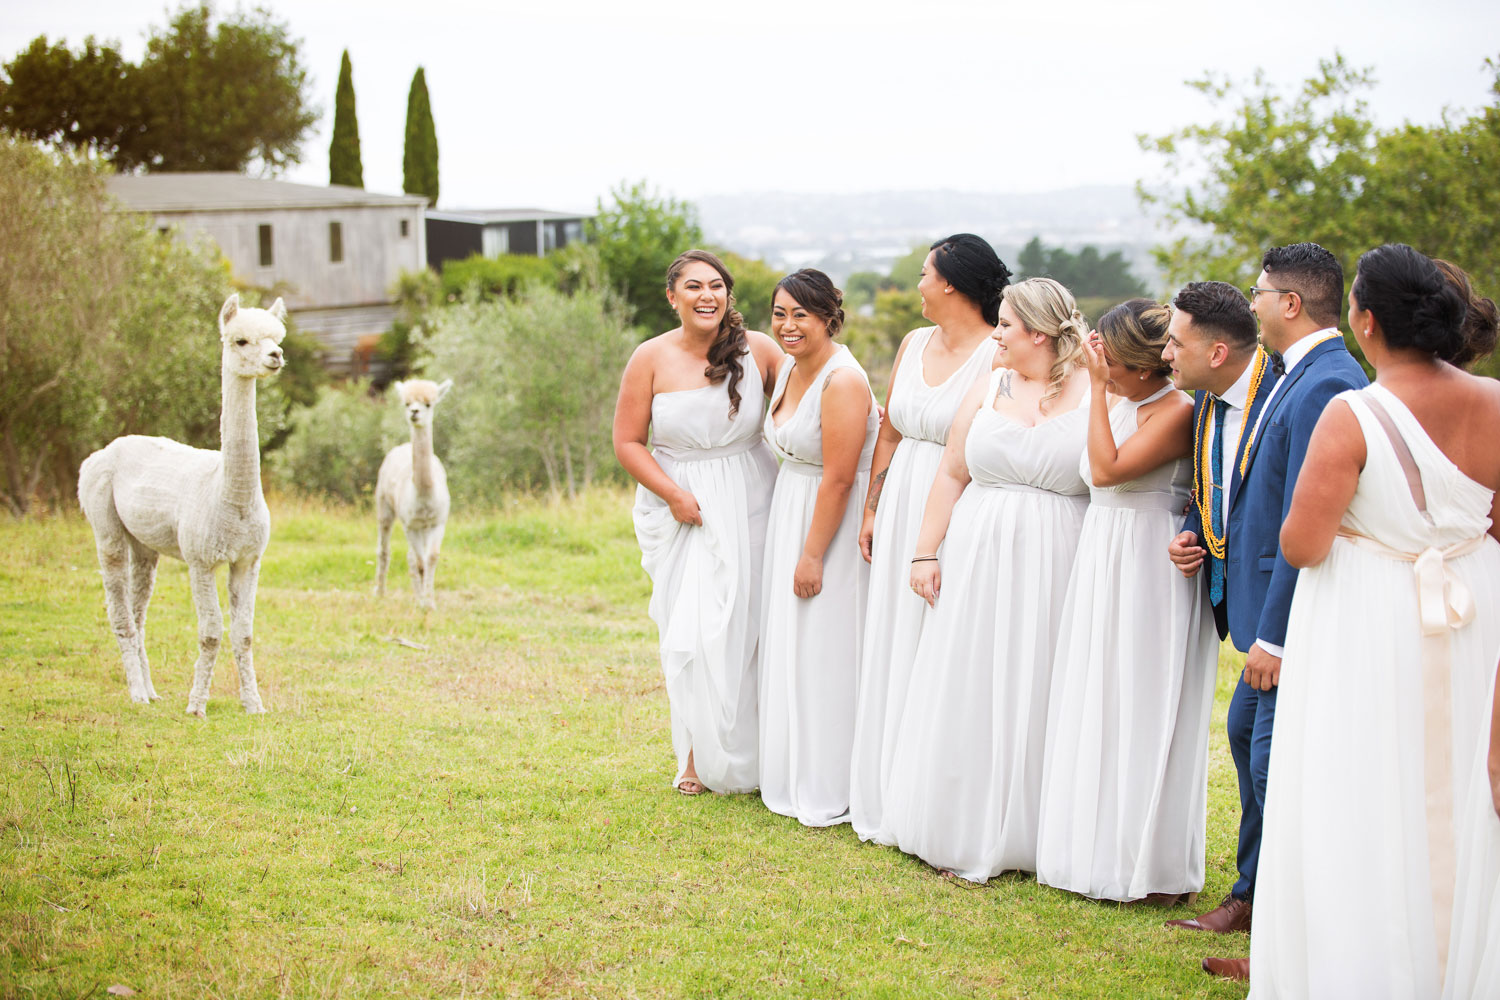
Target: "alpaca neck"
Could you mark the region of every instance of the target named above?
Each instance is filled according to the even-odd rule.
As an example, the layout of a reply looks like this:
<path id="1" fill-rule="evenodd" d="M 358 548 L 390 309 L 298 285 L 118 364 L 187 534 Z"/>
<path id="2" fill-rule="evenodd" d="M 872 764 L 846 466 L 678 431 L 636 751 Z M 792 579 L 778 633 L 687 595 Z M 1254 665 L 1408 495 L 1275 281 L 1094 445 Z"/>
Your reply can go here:
<path id="1" fill-rule="evenodd" d="M 433 467 L 433 448 L 432 429 L 430 425 L 425 427 L 413 426 L 411 440 L 413 485 L 418 496 L 428 497 L 432 495 L 434 486 Z"/>
<path id="2" fill-rule="evenodd" d="M 227 504 L 237 507 L 248 507 L 261 497 L 261 489 L 255 379 L 235 376 L 226 370 L 222 380 L 221 449 L 223 472 L 223 499 Z"/>

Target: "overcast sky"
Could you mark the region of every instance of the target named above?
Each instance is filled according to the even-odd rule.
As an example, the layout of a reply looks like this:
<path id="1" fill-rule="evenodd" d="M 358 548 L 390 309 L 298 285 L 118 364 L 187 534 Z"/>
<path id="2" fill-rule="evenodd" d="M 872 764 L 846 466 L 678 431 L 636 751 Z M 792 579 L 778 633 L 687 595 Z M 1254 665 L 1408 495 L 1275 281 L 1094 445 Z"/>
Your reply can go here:
<path id="1" fill-rule="evenodd" d="M 541 207 L 585 210 L 622 179 L 642 178 L 679 197 L 763 190 L 820 192 L 917 189 L 1023 192 L 1154 177 L 1159 163 L 1138 150 L 1135 137 L 1211 120 L 1212 106 L 1182 83 L 1211 70 L 1243 79 L 1262 68 L 1270 80 L 1291 89 L 1338 49 L 1353 65 L 1373 67 L 1380 83 L 1370 96 L 1372 114 L 1382 125 L 1437 121 L 1444 108 L 1468 111 L 1489 101 L 1485 56 L 1500 56 L 1500 4 L 1489 0 L 1366 0 L 1362 3 L 1215 4 L 1182 0 L 1041 0 L 1023 4 L 997 0 L 764 0 L 744 4 L 655 0 L 430 0 L 426 2 L 267 0 L 300 39 L 322 117 L 290 179 L 324 184 L 340 51 L 352 54 L 366 188 L 399 193 L 406 94 L 414 68 L 424 65 L 438 132 L 442 207 Z M 136 59 L 148 30 L 169 20 L 162 0 L 60 0 L 12 5 L 0 23 L 0 54 L 8 61 L 39 33 L 77 45 L 87 35 L 118 41 Z"/>

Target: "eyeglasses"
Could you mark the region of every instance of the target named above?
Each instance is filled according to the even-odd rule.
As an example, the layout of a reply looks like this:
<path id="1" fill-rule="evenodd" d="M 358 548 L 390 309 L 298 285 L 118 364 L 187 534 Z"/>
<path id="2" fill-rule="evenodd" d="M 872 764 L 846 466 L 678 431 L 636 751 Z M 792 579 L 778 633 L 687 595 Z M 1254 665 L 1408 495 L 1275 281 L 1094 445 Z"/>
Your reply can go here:
<path id="1" fill-rule="evenodd" d="M 1297 295 L 1301 294 L 1293 290 L 1250 286 L 1246 293 L 1249 300 L 1253 302 L 1258 294 L 1263 293 L 1268 293 Z"/>

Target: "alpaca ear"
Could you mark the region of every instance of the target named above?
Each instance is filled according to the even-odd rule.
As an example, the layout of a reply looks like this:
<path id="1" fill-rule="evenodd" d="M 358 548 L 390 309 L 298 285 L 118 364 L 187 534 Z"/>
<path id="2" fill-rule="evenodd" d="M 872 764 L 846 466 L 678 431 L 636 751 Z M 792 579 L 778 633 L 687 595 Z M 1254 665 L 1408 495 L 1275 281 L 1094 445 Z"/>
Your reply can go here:
<path id="1" fill-rule="evenodd" d="M 236 293 L 230 295 L 222 307 L 219 316 L 219 326 L 221 334 L 226 326 L 232 321 L 239 311 L 239 301 L 238 294 Z"/>
<path id="2" fill-rule="evenodd" d="M 392 386 L 398 398 L 404 401 L 404 392 L 405 382 L 401 380 L 393 382 Z"/>
<path id="3" fill-rule="evenodd" d="M 278 297 L 273 303 L 269 310 L 272 316 L 284 323 L 287 316 L 287 311 L 282 298 Z"/>
<path id="4" fill-rule="evenodd" d="M 452 387 L 452 379 L 446 379 L 437 386 L 437 395 L 434 402 L 441 400 Z"/>

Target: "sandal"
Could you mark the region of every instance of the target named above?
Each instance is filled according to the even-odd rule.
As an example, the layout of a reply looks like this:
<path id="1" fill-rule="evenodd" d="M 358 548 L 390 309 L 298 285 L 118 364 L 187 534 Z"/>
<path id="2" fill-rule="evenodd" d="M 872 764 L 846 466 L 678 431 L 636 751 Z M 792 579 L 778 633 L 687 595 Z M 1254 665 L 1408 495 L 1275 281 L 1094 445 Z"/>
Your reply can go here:
<path id="1" fill-rule="evenodd" d="M 685 778 L 675 786 L 676 790 L 682 795 L 691 797 L 703 794 L 707 789 L 700 781 L 690 778 Z"/>

